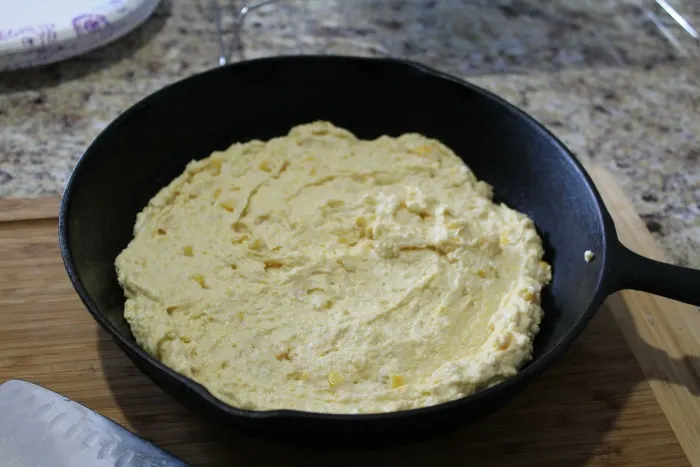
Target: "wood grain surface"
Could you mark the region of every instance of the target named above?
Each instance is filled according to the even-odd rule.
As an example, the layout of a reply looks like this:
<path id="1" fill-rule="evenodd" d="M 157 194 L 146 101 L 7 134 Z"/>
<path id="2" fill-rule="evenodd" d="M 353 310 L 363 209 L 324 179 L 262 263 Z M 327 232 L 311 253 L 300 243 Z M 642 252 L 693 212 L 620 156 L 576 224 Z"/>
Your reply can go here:
<path id="1" fill-rule="evenodd" d="M 682 443 L 694 465 L 700 465 L 700 459 L 690 445 L 698 427 L 695 415 L 700 408 L 698 396 L 698 341 L 689 329 L 679 329 L 694 309 L 678 303 L 669 316 L 666 302 L 644 294 L 627 293 L 609 300 L 567 354 L 508 406 L 474 424 L 437 439 L 409 446 L 368 452 L 359 451 L 323 452 L 274 444 L 213 425 L 178 405 L 141 374 L 91 318 L 76 296 L 66 276 L 57 247 L 56 219 L 36 213 L 51 213 L 51 199 L 24 203 L 30 219 L 22 222 L 17 214 L 7 222 L 0 222 L 0 383 L 13 377 L 35 382 L 73 399 L 113 419 L 195 466 L 349 465 L 454 466 L 460 465 L 523 466 L 685 466 L 690 464 L 681 447 Z M 633 223 L 624 222 L 618 226 L 623 238 L 645 238 Z M 628 203 L 615 204 L 625 217 L 636 218 Z M 646 254 L 656 246 L 642 242 L 630 246 Z M 654 326 L 658 319 L 666 320 L 662 331 Z M 606 194 L 619 198 L 619 191 Z"/>
<path id="2" fill-rule="evenodd" d="M 635 355 L 639 364 L 687 455 L 694 465 L 700 465 L 700 311 L 695 307 L 664 298 L 634 291 L 626 291 L 609 298 L 613 314 L 622 332 Z M 663 254 L 625 196 L 614 180 L 610 173 L 597 167 L 587 169 L 594 179 L 614 219 L 620 239 L 627 247 L 650 258 L 663 261 Z"/>
<path id="3" fill-rule="evenodd" d="M 60 197 L 48 196 L 46 197 L 30 199 L 18 198 L 10 198 L 0 199 L 0 222 L 23 220 L 28 220 L 50 218 L 55 218 L 58 214 Z"/>

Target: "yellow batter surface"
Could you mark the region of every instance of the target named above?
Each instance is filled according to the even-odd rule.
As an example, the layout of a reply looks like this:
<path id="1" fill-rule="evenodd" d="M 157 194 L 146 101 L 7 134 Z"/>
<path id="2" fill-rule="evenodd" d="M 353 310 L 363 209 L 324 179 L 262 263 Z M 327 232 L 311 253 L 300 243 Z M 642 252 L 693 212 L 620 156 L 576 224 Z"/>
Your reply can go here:
<path id="1" fill-rule="evenodd" d="M 293 127 L 287 136 L 238 144 L 187 166 L 186 171 L 155 196 L 137 218 L 132 241 L 116 260 L 117 275 L 126 295 L 125 316 L 140 345 L 167 365 L 206 386 L 215 396 L 236 407 L 261 410 L 285 408 L 319 412 L 348 413 L 386 412 L 427 406 L 459 398 L 510 377 L 531 357 L 532 342 L 541 322 L 540 291 L 551 279 L 550 267 L 542 261 L 543 247 L 530 218 L 507 207 L 492 203 L 490 186 L 478 180 L 454 153 L 438 141 L 414 133 L 365 141 L 325 121 Z"/>

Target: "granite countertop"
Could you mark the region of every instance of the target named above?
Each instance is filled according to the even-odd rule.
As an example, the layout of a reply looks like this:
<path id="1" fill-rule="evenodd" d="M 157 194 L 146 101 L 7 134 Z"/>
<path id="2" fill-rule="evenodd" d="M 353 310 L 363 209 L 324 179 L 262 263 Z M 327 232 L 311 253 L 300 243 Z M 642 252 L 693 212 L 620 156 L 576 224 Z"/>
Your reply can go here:
<path id="1" fill-rule="evenodd" d="M 601 164 L 613 173 L 658 241 L 665 247 L 670 261 L 700 268 L 700 122 L 700 64 L 697 43 L 668 23 L 681 48 L 672 46 L 649 21 L 650 16 L 668 20 L 646 0 L 561 0 L 554 2 L 503 0 L 498 2 L 457 0 L 428 1 L 422 0 L 290 0 L 249 14 L 243 34 L 244 46 L 235 59 L 290 53 L 338 53 L 368 55 L 392 55 L 419 60 L 488 88 L 531 113 L 565 141 L 579 158 Z M 152 18 L 129 35 L 112 44 L 75 59 L 37 69 L 0 74 L 0 197 L 31 197 L 60 193 L 73 165 L 91 140 L 117 115 L 139 99 L 169 83 L 214 66 L 218 57 L 208 0 L 164 0 Z M 700 24 L 700 4 L 679 0 L 674 3 L 696 24 Z"/>

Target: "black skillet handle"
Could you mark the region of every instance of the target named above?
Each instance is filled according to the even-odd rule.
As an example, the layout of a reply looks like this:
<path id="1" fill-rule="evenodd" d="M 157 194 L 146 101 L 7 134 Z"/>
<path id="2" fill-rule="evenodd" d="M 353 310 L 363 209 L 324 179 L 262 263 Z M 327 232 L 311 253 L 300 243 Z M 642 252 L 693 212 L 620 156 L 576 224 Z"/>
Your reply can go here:
<path id="1" fill-rule="evenodd" d="M 700 306 L 700 270 L 676 266 L 647 258 L 632 251 L 619 243 L 612 249 L 611 273 L 612 285 L 615 290 L 629 289 L 647 292 L 690 304 Z"/>

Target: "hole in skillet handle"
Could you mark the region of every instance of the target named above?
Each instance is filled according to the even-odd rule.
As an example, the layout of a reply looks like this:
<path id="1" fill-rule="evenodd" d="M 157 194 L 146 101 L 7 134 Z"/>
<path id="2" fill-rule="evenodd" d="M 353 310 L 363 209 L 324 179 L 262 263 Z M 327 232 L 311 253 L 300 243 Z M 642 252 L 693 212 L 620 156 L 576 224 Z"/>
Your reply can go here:
<path id="1" fill-rule="evenodd" d="M 673 265 L 647 258 L 632 251 L 616 240 L 616 244 L 612 246 L 609 267 L 609 288 L 611 292 L 628 289 L 647 292 L 700 307 L 700 270 Z"/>

